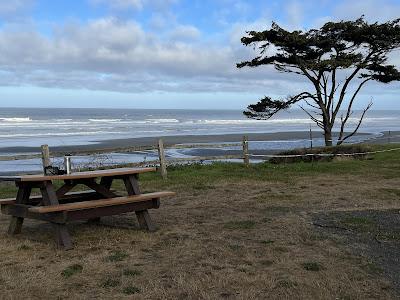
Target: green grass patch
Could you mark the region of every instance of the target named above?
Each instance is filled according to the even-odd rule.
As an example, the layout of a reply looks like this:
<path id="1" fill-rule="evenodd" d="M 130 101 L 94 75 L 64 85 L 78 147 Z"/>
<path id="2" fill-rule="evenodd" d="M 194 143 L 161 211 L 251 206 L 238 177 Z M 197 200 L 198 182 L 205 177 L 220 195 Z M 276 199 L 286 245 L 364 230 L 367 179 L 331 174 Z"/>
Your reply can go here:
<path id="1" fill-rule="evenodd" d="M 116 287 L 120 285 L 120 281 L 116 279 L 112 278 L 108 278 L 106 279 L 101 283 L 101 287 L 106 288 L 112 288 Z"/>
<path id="2" fill-rule="evenodd" d="M 316 262 L 306 262 L 302 264 L 302 266 L 305 270 L 310 271 L 311 271 L 315 272 L 320 271 L 324 269 L 322 265 L 320 263 Z"/>
<path id="3" fill-rule="evenodd" d="M 20 251 L 31 250 L 32 248 L 33 247 L 24 244 L 22 245 L 20 245 L 17 249 Z"/>
<path id="4" fill-rule="evenodd" d="M 253 229 L 256 225 L 256 223 L 254 221 L 250 220 L 245 220 L 241 221 L 232 221 L 225 223 L 223 227 L 226 229 L 235 230 L 244 230 Z"/>
<path id="5" fill-rule="evenodd" d="M 123 293 L 128 295 L 132 295 L 135 294 L 140 293 L 140 289 L 136 287 L 131 285 L 132 286 L 128 286 L 123 289 Z"/>
<path id="6" fill-rule="evenodd" d="M 297 283 L 291 280 L 287 279 L 282 279 L 277 282 L 277 287 L 288 289 L 291 289 L 297 287 L 298 285 Z"/>
<path id="7" fill-rule="evenodd" d="M 267 267 L 270 266 L 271 266 L 275 263 L 273 261 L 269 260 L 263 260 L 259 262 L 261 263 L 260 264 Z"/>
<path id="8" fill-rule="evenodd" d="M 272 240 L 262 240 L 260 243 L 265 245 L 269 245 L 274 243 L 276 241 Z"/>
<path id="9" fill-rule="evenodd" d="M 193 185 L 192 186 L 193 189 L 199 191 L 207 190 L 215 188 L 213 186 L 207 183 L 203 182 L 198 182 Z"/>
<path id="10" fill-rule="evenodd" d="M 69 266 L 61 272 L 61 274 L 64 278 L 68 278 L 74 275 L 82 272 L 83 268 L 83 266 L 79 264 L 74 264 L 70 266 Z"/>
<path id="11" fill-rule="evenodd" d="M 129 256 L 126 252 L 121 250 L 116 250 L 118 251 L 113 251 L 110 255 L 106 257 L 106 260 L 112 262 L 117 262 L 122 261 Z"/>
<path id="12" fill-rule="evenodd" d="M 138 276 L 142 274 L 142 271 L 135 269 L 126 269 L 124 270 L 123 271 L 123 275 L 126 276 L 133 277 Z"/>

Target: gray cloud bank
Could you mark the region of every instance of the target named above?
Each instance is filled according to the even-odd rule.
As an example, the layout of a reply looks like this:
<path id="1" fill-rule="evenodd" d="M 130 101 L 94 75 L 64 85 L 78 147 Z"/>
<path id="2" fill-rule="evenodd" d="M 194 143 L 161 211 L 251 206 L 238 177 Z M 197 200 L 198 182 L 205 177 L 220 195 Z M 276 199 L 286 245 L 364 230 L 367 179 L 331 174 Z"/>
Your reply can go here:
<path id="1" fill-rule="evenodd" d="M 237 70 L 234 64 L 249 55 L 248 50 L 241 47 L 239 41 L 234 45 L 228 44 L 220 46 L 198 40 L 201 31 L 192 26 L 178 26 L 170 30 L 166 36 L 158 36 L 150 32 L 145 32 L 139 24 L 133 21 L 124 21 L 113 18 L 104 18 L 83 23 L 71 23 L 56 29 L 51 37 L 46 36 L 28 28 L 15 30 L 7 27 L 0 31 L 0 85 L 17 85 L 28 84 L 51 87 L 79 88 L 113 90 L 126 92 L 165 91 L 229 91 L 247 88 L 253 89 L 263 85 L 268 86 L 269 81 L 280 80 L 275 71 L 257 70 Z"/>

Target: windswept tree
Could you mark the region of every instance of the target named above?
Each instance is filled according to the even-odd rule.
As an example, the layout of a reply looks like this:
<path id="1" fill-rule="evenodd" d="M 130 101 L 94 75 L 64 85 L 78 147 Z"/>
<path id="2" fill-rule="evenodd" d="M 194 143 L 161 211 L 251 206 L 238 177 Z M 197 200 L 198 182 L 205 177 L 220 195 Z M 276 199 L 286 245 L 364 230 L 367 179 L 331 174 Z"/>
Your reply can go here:
<path id="1" fill-rule="evenodd" d="M 295 104 L 299 105 L 318 126 L 323 130 L 326 146 L 332 146 L 332 131 L 337 119 L 339 123 L 338 144 L 353 136 L 359 128 L 367 111 L 371 107 L 372 102 L 362 111 L 357 124 L 350 132 L 346 134 L 346 125 L 353 112 L 353 105 L 361 89 L 370 81 L 385 83 L 400 80 L 400 73 L 395 66 L 387 63 L 389 53 L 400 47 L 400 19 L 395 20 L 380 24 L 376 23 L 369 24 L 362 17 L 354 21 L 328 22 L 319 29 L 313 29 L 305 32 L 301 31 L 287 31 L 273 23 L 271 29 L 259 32 L 255 31 L 247 32 L 247 36 L 242 37 L 241 41 L 246 46 L 252 45 L 259 55 L 250 61 L 245 61 L 237 64 L 237 68 L 248 67 L 257 67 L 263 65 L 273 65 L 278 72 L 294 73 L 305 77 L 311 84 L 311 88 L 296 95 L 291 95 L 284 99 L 272 99 L 268 96 L 262 99 L 257 103 L 249 106 L 244 113 L 248 118 L 263 119 L 268 119 L 279 111 L 287 109 Z"/>

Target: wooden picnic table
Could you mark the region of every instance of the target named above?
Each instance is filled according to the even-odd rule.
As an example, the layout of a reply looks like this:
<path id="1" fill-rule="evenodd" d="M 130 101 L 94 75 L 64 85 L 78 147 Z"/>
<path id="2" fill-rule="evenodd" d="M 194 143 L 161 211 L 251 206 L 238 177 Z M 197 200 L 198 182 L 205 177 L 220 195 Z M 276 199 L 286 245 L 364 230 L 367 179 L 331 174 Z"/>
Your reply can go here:
<path id="1" fill-rule="evenodd" d="M 57 245 L 65 249 L 72 249 L 73 245 L 66 224 L 71 221 L 80 220 L 86 220 L 99 221 L 100 217 L 135 211 L 140 228 L 151 231 L 156 230 L 149 215 L 148 209 L 159 208 L 161 197 L 174 196 L 174 192 L 159 192 L 142 194 L 139 187 L 139 174 L 156 171 L 156 168 L 120 168 L 114 169 L 80 172 L 64 175 L 48 175 L 0 176 L 0 181 L 14 181 L 18 189 L 16 198 L 0 200 L 2 213 L 12 216 L 8 230 L 8 233 L 12 235 L 20 233 L 24 218 L 43 220 L 51 223 L 54 230 Z M 122 180 L 128 196 L 122 196 L 111 189 L 112 182 L 117 179 Z M 85 185 L 89 190 L 74 192 L 70 192 L 76 185 Z M 40 190 L 40 196 L 31 196 L 31 191 L 36 188 Z M 62 181 L 63 185 L 56 190 L 55 181 Z"/>

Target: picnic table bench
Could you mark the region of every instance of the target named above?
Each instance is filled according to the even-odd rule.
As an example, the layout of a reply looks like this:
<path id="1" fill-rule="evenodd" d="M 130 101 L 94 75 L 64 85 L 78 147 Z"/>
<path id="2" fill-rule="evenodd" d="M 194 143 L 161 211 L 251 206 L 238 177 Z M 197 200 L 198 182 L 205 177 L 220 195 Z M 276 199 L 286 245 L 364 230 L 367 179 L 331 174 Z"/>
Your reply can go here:
<path id="1" fill-rule="evenodd" d="M 99 221 L 100 217 L 135 211 L 140 228 L 151 231 L 156 230 L 149 215 L 148 209 L 159 208 L 161 197 L 175 196 L 175 193 L 166 191 L 141 194 L 139 186 L 139 174 L 156 171 L 156 168 L 119 168 L 105 170 L 78 172 L 66 175 L 48 175 L 0 176 L 0 181 L 14 181 L 18 189 L 16 198 L 0 200 L 2 213 L 12 216 L 7 233 L 12 235 L 20 233 L 24 218 L 36 219 L 50 222 L 53 227 L 56 241 L 58 246 L 67 250 L 74 248 L 66 225 L 70 221 L 83 220 Z M 122 196 L 111 189 L 112 182 L 117 179 L 122 180 L 128 196 Z M 70 192 L 76 185 L 85 185 L 89 190 L 74 192 Z M 33 188 L 40 189 L 40 196 L 30 196 Z M 55 181 L 63 181 L 63 185 L 56 190 Z"/>

